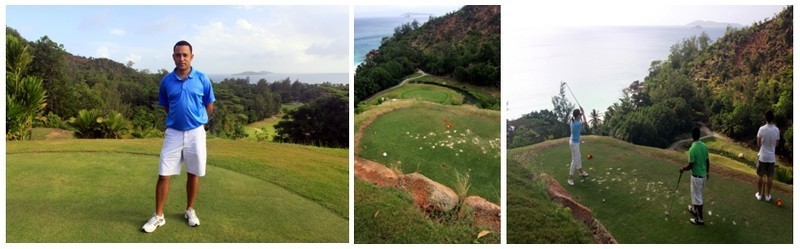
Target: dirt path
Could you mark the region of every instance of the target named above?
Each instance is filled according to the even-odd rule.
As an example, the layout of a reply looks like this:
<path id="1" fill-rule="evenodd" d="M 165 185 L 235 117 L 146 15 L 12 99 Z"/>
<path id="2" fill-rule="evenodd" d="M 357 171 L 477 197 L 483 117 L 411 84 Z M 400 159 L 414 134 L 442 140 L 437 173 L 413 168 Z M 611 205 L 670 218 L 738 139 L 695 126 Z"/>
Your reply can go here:
<path id="1" fill-rule="evenodd" d="M 715 137 L 725 139 L 730 139 L 728 138 L 723 136 L 715 133 L 712 131 L 707 127 L 703 125 L 701 128 L 701 131 L 709 135 L 707 135 L 700 138 L 701 140 L 704 139 L 711 137 Z M 686 143 L 690 143 L 694 140 L 690 138 L 691 139 L 685 139 L 677 141 L 668 147 L 669 150 L 678 150 L 676 149 Z"/>
<path id="2" fill-rule="evenodd" d="M 402 86 L 408 82 L 428 75 L 428 74 L 419 69 L 416 71 L 421 74 L 420 76 L 409 78 L 402 81 L 398 84 L 394 86 L 374 94 L 369 98 L 361 102 L 366 103 L 367 103 L 373 100 L 378 96 L 382 94 Z"/>

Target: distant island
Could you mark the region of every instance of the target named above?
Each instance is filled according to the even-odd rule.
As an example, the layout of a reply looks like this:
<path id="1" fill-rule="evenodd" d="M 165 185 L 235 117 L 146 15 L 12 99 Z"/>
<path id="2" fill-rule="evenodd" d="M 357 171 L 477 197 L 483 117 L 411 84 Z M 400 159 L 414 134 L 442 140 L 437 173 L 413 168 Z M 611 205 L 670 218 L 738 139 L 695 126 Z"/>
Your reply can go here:
<path id="1" fill-rule="evenodd" d="M 250 71 L 245 71 L 240 73 L 232 74 L 235 75 L 263 75 L 272 74 L 274 73 L 267 71 L 263 71 L 263 70 L 258 72 Z"/>
<path id="2" fill-rule="evenodd" d="M 685 25 L 694 28 L 700 29 L 705 28 L 724 28 L 730 26 L 735 28 L 739 28 L 743 27 L 743 25 L 735 23 L 727 23 L 710 21 L 702 20 L 697 20 Z"/>
<path id="3" fill-rule="evenodd" d="M 408 12 L 403 14 L 400 16 L 407 18 L 414 16 L 433 16 L 433 14 L 427 13 L 420 13 Z"/>

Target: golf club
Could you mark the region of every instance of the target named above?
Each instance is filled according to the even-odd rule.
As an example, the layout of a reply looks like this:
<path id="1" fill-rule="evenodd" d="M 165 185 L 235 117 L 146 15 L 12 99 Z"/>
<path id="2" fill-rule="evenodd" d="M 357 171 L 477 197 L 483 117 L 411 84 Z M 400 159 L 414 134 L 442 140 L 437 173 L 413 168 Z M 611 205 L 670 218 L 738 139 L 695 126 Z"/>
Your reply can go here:
<path id="1" fill-rule="evenodd" d="M 673 196 L 677 195 L 676 193 L 678 189 L 680 181 L 682 177 L 683 171 L 681 171 L 679 175 L 678 182 L 677 180 L 676 187 L 672 193 L 670 204 L 669 209 L 670 210 L 665 212 L 665 216 L 669 216 L 669 215 L 671 212 L 675 197 Z"/>
<path id="2" fill-rule="evenodd" d="M 574 94 L 571 90 L 571 89 L 567 83 L 562 81 L 562 84 L 565 85 L 570 92 L 573 97 L 573 98 L 580 108 L 580 106 L 581 106 Z"/>

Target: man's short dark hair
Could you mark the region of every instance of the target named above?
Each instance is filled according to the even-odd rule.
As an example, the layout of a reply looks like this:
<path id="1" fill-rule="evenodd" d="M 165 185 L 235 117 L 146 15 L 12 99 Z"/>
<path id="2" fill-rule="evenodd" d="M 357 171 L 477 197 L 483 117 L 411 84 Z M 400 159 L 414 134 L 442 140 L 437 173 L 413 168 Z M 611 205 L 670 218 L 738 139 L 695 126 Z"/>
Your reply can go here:
<path id="1" fill-rule="evenodd" d="M 573 115 L 573 117 L 578 118 L 581 114 L 581 113 L 580 109 L 574 109 L 572 113 Z"/>
<path id="2" fill-rule="evenodd" d="M 765 118 L 768 123 L 770 123 L 774 122 L 774 114 L 772 110 L 767 110 L 765 114 Z"/>
<path id="3" fill-rule="evenodd" d="M 190 48 L 190 52 L 194 52 L 192 50 L 192 45 L 188 42 L 184 40 L 181 40 L 174 45 L 173 50 L 173 51 L 179 46 L 188 46 Z"/>
<path id="4" fill-rule="evenodd" d="M 692 137 L 694 141 L 696 141 L 700 139 L 700 128 L 696 126 L 692 128 Z"/>

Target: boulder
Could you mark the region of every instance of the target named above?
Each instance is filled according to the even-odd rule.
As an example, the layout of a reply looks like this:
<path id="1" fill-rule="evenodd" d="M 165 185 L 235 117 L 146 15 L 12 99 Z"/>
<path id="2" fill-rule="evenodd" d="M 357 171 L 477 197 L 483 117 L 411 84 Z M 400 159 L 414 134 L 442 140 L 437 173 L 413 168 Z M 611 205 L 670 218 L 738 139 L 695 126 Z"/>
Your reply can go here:
<path id="1" fill-rule="evenodd" d="M 451 210 L 458 204 L 458 197 L 453 190 L 418 173 L 412 173 L 401 176 L 399 182 L 400 186 L 410 192 L 413 200 L 415 204 L 427 212 L 436 211 L 441 211 L 446 212 Z"/>
<path id="2" fill-rule="evenodd" d="M 481 197 L 477 196 L 470 196 L 465 198 L 462 204 L 463 205 L 462 210 L 472 210 L 474 220 L 474 224 L 479 227 L 487 227 L 495 230 L 499 230 L 500 226 L 500 206 L 485 199 Z"/>
<path id="3" fill-rule="evenodd" d="M 399 177 L 396 172 L 376 162 L 357 157 L 355 160 L 355 176 L 361 179 L 369 182 L 379 186 L 396 186 L 398 182 Z"/>

